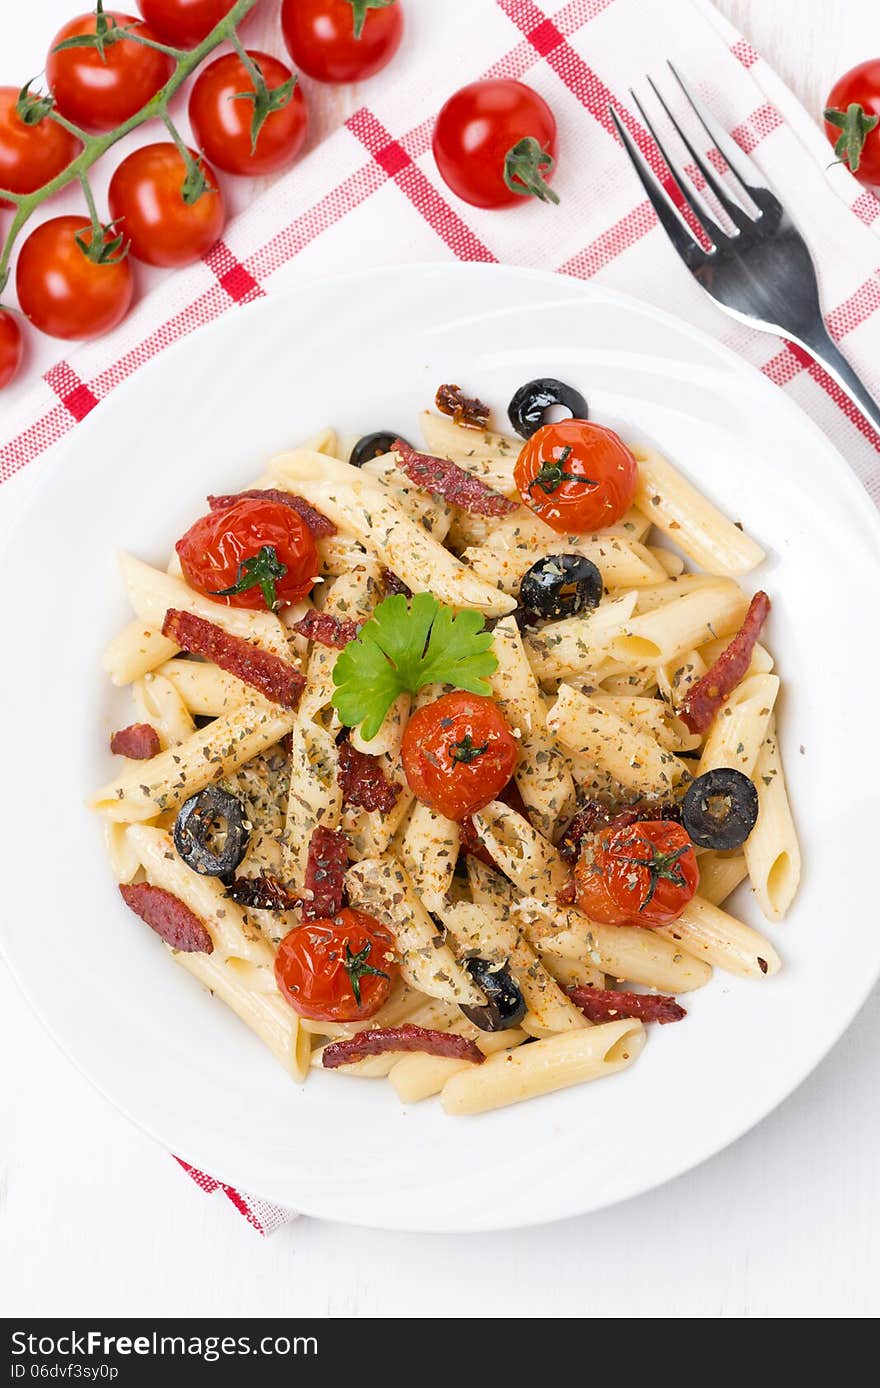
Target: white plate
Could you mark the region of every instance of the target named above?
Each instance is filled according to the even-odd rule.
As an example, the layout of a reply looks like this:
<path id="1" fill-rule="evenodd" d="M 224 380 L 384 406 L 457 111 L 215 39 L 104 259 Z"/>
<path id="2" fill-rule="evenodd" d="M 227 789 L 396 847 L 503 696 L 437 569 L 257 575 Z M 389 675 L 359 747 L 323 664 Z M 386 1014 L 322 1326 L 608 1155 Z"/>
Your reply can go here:
<path id="1" fill-rule="evenodd" d="M 880 597 L 877 518 L 850 471 L 817 430 L 772 384 L 701 334 L 653 310 L 566 279 L 496 267 L 452 266 L 383 271 L 268 298 L 167 350 L 102 405 L 46 470 L 35 501 L 9 544 L 3 568 L 5 676 L 2 681 L 5 789 L 3 949 L 27 994 L 65 1052 L 115 1104 L 169 1149 L 225 1181 L 313 1215 L 394 1229 L 469 1230 L 518 1226 L 599 1208 L 657 1185 L 695 1165 L 743 1133 L 790 1093 L 838 1039 L 880 972 L 880 935 L 870 903 L 876 893 L 875 795 L 880 776 L 876 712 L 880 671 L 874 628 Z M 681 1025 L 654 1029 L 639 1064 L 617 1077 L 475 1119 L 448 1119 L 434 1101 L 404 1109 L 388 1085 L 316 1074 L 304 1088 L 295 1087 L 253 1036 L 189 977 L 121 904 L 105 865 L 97 828 L 82 798 L 108 775 L 107 735 L 117 715 L 100 667 L 101 647 L 126 616 L 113 557 L 119 545 L 162 565 L 174 540 L 202 509 L 205 495 L 247 485 L 267 457 L 330 422 L 345 433 L 391 428 L 417 438 L 416 416 L 441 381 L 457 380 L 502 411 L 516 385 L 547 373 L 577 384 L 601 421 L 654 441 L 768 548 L 770 558 L 755 578 L 774 598 L 769 641 L 783 678 L 782 739 L 806 863 L 801 896 L 785 925 L 770 932 L 785 962 L 782 973 L 762 984 L 717 973 L 709 988 L 687 997 L 688 1017 Z M 744 915 L 760 928 L 758 912 L 744 893 Z"/>

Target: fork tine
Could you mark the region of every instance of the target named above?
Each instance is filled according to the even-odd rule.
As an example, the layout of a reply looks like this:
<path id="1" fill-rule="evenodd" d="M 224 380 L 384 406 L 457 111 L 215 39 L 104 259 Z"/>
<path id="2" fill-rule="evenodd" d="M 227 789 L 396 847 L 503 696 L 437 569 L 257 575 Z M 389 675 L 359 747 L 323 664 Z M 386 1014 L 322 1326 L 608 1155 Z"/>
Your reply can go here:
<path id="1" fill-rule="evenodd" d="M 681 258 L 690 266 L 707 260 L 707 254 L 692 235 L 690 230 L 637 148 L 613 105 L 609 105 L 609 113 L 622 144 L 643 186 L 659 220 Z"/>
<path id="2" fill-rule="evenodd" d="M 754 163 L 716 119 L 704 102 L 690 89 L 672 62 L 666 61 L 679 86 L 704 128 L 711 141 L 724 157 L 728 165 L 743 188 L 750 193 L 757 189 L 769 193 L 773 191 L 765 181 Z"/>
<path id="3" fill-rule="evenodd" d="M 653 80 L 648 76 L 647 81 L 670 122 L 704 178 L 726 213 L 741 231 L 754 223 L 753 219 L 714 173 L 711 167 L 698 151 L 676 118 Z"/>
<path id="4" fill-rule="evenodd" d="M 669 169 L 672 178 L 702 229 L 716 246 L 726 238 L 713 216 L 711 211 L 686 174 L 677 168 L 662 142 L 656 128 L 635 92 L 631 90 L 630 93 L 644 123 Z"/>

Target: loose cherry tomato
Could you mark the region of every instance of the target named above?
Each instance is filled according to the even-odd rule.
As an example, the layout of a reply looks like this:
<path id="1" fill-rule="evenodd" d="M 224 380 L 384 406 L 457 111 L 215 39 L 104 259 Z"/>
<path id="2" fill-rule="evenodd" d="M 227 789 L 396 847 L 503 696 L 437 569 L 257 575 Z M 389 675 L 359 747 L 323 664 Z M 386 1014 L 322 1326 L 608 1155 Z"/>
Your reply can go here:
<path id="1" fill-rule="evenodd" d="M 184 48 L 194 47 L 203 40 L 219 21 L 225 17 L 233 7 L 237 0 L 137 0 L 139 10 L 159 39 L 169 45 Z"/>
<path id="2" fill-rule="evenodd" d="M 295 65 L 308 75 L 320 81 L 338 83 L 362 80 L 375 74 L 389 62 L 397 50 L 402 38 L 404 22 L 402 6 L 395 0 L 284 0 L 281 17 L 284 40 Z"/>
<path id="3" fill-rule="evenodd" d="M 600 923 L 653 927 L 675 920 L 695 894 L 699 879 L 696 855 L 686 831 L 674 821 L 640 821 L 627 826 L 610 827 L 585 839 L 575 870 L 575 887 L 578 904 L 589 918 Z"/>
<path id="4" fill-rule="evenodd" d="M 397 972 L 393 936 L 376 919 L 359 910 L 344 907 L 337 916 L 296 927 L 281 940 L 275 960 L 275 976 L 281 993 L 300 1015 L 316 1020 L 342 1022 L 363 1020 L 372 1017 L 387 999 Z"/>
<path id="5" fill-rule="evenodd" d="M 87 254 L 94 241 L 89 218 L 68 215 L 52 219 L 36 227 L 22 246 L 17 266 L 16 283 L 20 307 L 36 328 L 52 336 L 67 339 L 85 339 L 99 336 L 116 327 L 128 311 L 133 291 L 132 271 L 128 261 L 121 252 L 100 263 Z M 83 249 L 75 239 L 81 237 L 87 249 Z"/>
<path id="6" fill-rule="evenodd" d="M 638 477 L 637 463 L 630 450 L 613 430 L 591 422 L 571 419 L 543 426 L 524 444 L 516 464 L 514 476 L 523 503 L 557 532 L 571 534 L 598 530 L 619 520 L 632 504 Z"/>
<path id="7" fill-rule="evenodd" d="M 248 53 L 259 69 L 269 90 L 270 110 L 260 128 L 254 145 L 252 130 L 255 115 L 254 80 L 237 54 L 227 54 L 215 60 L 201 72 L 192 89 L 189 104 L 190 121 L 199 146 L 214 164 L 230 173 L 251 176 L 273 173 L 287 166 L 297 155 L 305 139 L 308 127 L 308 113 L 301 87 L 285 65 L 270 55 L 255 50 Z"/>
<path id="8" fill-rule="evenodd" d="M 111 216 L 127 239 L 131 253 L 141 261 L 162 267 L 179 267 L 197 260 L 211 248 L 221 235 L 226 219 L 224 200 L 216 177 L 205 161 L 199 161 L 204 188 L 193 201 L 186 201 L 186 191 L 192 183 L 186 163 L 174 143 L 157 143 L 135 149 L 116 169 L 109 186 L 108 199 Z"/>
<path id="9" fill-rule="evenodd" d="M 449 819 L 462 820 L 495 799 L 511 778 L 516 763 L 518 748 L 510 728 L 497 705 L 491 698 L 455 691 L 416 711 L 407 723 L 402 742 L 402 762 L 409 787 L 419 800 Z"/>
<path id="10" fill-rule="evenodd" d="M 19 194 L 28 194 L 41 187 L 62 171 L 82 149 L 80 141 L 50 117 L 45 116 L 34 124 L 27 124 L 17 112 L 19 92 L 13 87 L 0 87 L 0 188 Z M 0 199 L 0 206 L 9 205 L 8 201 Z"/>
<path id="11" fill-rule="evenodd" d="M 23 336 L 19 322 L 16 316 L 7 310 L 0 309 L 0 390 L 11 382 L 16 375 L 20 366 L 23 354 Z"/>
<path id="12" fill-rule="evenodd" d="M 110 131 L 141 109 L 172 75 L 173 64 L 169 56 L 127 38 L 118 38 L 120 31 L 131 25 L 146 38 L 155 39 L 156 35 L 135 17 L 116 11 L 106 11 L 101 17 L 93 13 L 82 15 L 68 22 L 54 37 L 46 63 L 46 77 L 60 113 L 74 123 L 91 132 Z M 84 35 L 96 35 L 101 47 L 74 47 L 57 51 L 61 43 Z"/>
<path id="13" fill-rule="evenodd" d="M 826 132 L 839 159 L 846 163 L 857 178 L 866 185 L 880 185 L 880 59 L 873 59 L 853 67 L 836 82 L 829 94 L 824 114 Z"/>
<path id="14" fill-rule="evenodd" d="M 211 512 L 197 520 L 175 545 L 186 580 L 195 590 L 235 607 L 257 610 L 272 610 L 279 605 L 297 603 L 312 590 L 318 570 L 318 560 L 313 535 L 297 512 L 288 506 L 259 498 L 245 498 L 228 507 Z"/>
<path id="15" fill-rule="evenodd" d="M 433 137 L 433 152 L 441 176 L 454 193 L 467 202 L 480 208 L 497 208 L 514 205 L 529 195 L 544 201 L 559 201 L 548 185 L 557 157 L 556 121 L 549 106 L 537 92 L 517 81 L 499 78 L 476 81 L 464 87 L 448 99 L 437 117 Z"/>

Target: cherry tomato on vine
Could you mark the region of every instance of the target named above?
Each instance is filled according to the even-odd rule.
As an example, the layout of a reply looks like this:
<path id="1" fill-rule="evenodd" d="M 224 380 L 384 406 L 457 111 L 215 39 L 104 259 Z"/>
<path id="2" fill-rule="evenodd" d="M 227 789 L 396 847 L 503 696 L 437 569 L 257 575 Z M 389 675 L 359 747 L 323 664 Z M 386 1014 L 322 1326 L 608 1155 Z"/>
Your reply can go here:
<path id="1" fill-rule="evenodd" d="M 389 62 L 399 47 L 403 32 L 404 20 L 402 7 L 398 0 L 284 0 L 281 18 L 285 44 L 296 66 L 308 75 L 320 81 L 338 83 L 361 80 L 372 76 Z"/>
<path id="2" fill-rule="evenodd" d="M 300 1015 L 316 1020 L 344 1022 L 371 1018 L 387 999 L 397 972 L 393 938 L 389 931 L 374 918 L 359 910 L 344 907 L 335 918 L 321 920 L 296 927 L 281 940 L 275 960 L 275 976 L 281 993 Z"/>
<path id="3" fill-rule="evenodd" d="M 236 0 L 137 0 L 139 10 L 158 38 L 169 45 L 182 48 L 191 48 L 200 43 L 234 6 Z"/>
<path id="4" fill-rule="evenodd" d="M 230 506 L 216 510 L 200 518 L 177 542 L 176 547 L 186 581 L 199 592 L 239 608 L 271 610 L 278 605 L 298 602 L 312 590 L 318 571 L 318 560 L 313 535 L 297 512 L 285 504 L 259 498 L 243 498 Z"/>
<path id="5" fill-rule="evenodd" d="M 214 245 L 222 233 L 226 218 L 223 196 L 214 172 L 201 160 L 198 166 L 199 172 L 194 178 L 181 153 L 173 143 L 157 143 L 138 148 L 126 157 L 113 174 L 108 193 L 110 215 L 128 241 L 130 251 L 137 259 L 156 266 L 179 267 L 199 259 Z"/>
<path id="6" fill-rule="evenodd" d="M 512 776 L 517 759 L 518 745 L 499 707 L 491 698 L 455 691 L 416 711 L 406 725 L 401 750 L 404 770 L 409 788 L 421 802 L 450 819 L 460 820 L 472 814 L 497 797 Z"/>
<path id="7" fill-rule="evenodd" d="M 108 250 L 109 258 L 102 261 L 89 257 L 98 253 L 90 220 L 85 217 L 69 215 L 52 219 L 36 227 L 22 246 L 16 270 L 16 286 L 21 309 L 34 326 L 49 335 L 65 339 L 85 339 L 97 337 L 111 330 L 123 319 L 130 305 L 133 289 L 132 271 L 122 249 Z M 79 235 L 86 249 L 76 240 Z"/>
<path id="8" fill-rule="evenodd" d="M 156 37 L 149 28 L 135 17 L 116 11 L 105 11 L 102 15 L 86 14 L 69 21 L 53 38 L 46 64 L 46 78 L 59 112 L 72 122 L 91 132 L 106 132 L 112 130 L 142 108 L 170 77 L 174 67 L 170 57 L 156 50 L 119 35 L 126 26 L 134 25 L 136 31 L 151 39 Z M 58 51 L 59 45 L 85 35 L 95 35 L 97 46 L 71 47 Z"/>
<path id="9" fill-rule="evenodd" d="M 588 917 L 599 923 L 654 927 L 676 920 L 696 893 L 699 873 L 693 845 L 683 827 L 673 821 L 640 821 L 632 825 L 608 828 L 585 841 L 575 871 L 576 901 Z"/>
<path id="10" fill-rule="evenodd" d="M 10 87 L 0 87 L 0 188 L 19 194 L 28 194 L 41 187 L 64 169 L 76 156 L 82 148 L 80 141 L 55 121 L 45 115 L 33 124 L 27 123 L 18 113 L 19 91 Z M 34 109 L 38 106 L 39 98 L 32 98 Z M 10 205 L 0 198 L 0 206 Z"/>
<path id="11" fill-rule="evenodd" d="M 864 62 L 852 68 L 837 81 L 829 94 L 824 113 L 826 132 L 838 156 L 861 182 L 869 186 L 880 185 L 880 58 Z"/>
<path id="12" fill-rule="evenodd" d="M 23 336 L 19 322 L 16 316 L 7 310 L 0 308 L 0 391 L 9 384 L 17 374 L 23 355 Z"/>
<path id="13" fill-rule="evenodd" d="M 535 91 L 519 81 L 498 78 L 476 81 L 460 89 L 447 100 L 436 120 L 433 137 L 433 152 L 440 174 L 454 193 L 465 201 L 480 208 L 499 208 L 516 204 L 529 196 L 558 203 L 558 197 L 547 184 L 555 165 L 557 149 L 557 129 L 554 115 L 545 100 Z"/>
<path id="14" fill-rule="evenodd" d="M 571 419 L 540 427 L 523 446 L 513 474 L 523 503 L 557 532 L 569 534 L 595 531 L 620 519 L 632 504 L 638 478 L 638 468 L 634 455 L 612 429 L 587 421 Z"/>
<path id="15" fill-rule="evenodd" d="M 202 70 L 192 89 L 189 104 L 190 121 L 198 144 L 212 163 L 229 173 L 250 176 L 273 173 L 287 166 L 297 155 L 305 139 L 308 126 L 308 112 L 301 88 L 286 65 L 270 55 L 254 50 L 247 53 L 261 72 L 269 92 L 265 115 L 254 144 L 253 123 L 261 114 L 252 77 L 237 54 L 227 54 L 215 60 Z"/>

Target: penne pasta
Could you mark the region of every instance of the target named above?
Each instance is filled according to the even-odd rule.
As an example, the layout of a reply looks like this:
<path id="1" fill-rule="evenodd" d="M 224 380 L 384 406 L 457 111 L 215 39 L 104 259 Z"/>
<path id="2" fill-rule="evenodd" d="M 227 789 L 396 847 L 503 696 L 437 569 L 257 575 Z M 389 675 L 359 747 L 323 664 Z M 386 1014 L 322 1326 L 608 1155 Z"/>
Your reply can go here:
<path id="1" fill-rule="evenodd" d="M 561 685 L 556 701 L 548 713 L 548 725 L 556 738 L 562 745 L 580 754 L 585 754 L 625 788 L 649 796 L 668 794 L 673 787 L 689 777 L 688 767 L 671 752 L 665 749 L 645 728 L 626 721 L 610 708 L 594 702 L 592 698 L 566 685 Z"/>
<path id="2" fill-rule="evenodd" d="M 651 449 L 637 446 L 634 450 L 639 464 L 639 479 L 635 500 L 636 506 L 694 562 L 715 574 L 739 575 L 753 570 L 765 557 L 763 549 L 721 512 L 660 454 Z"/>
<path id="3" fill-rule="evenodd" d="M 759 806 L 758 820 L 744 846 L 745 862 L 756 899 L 765 917 L 773 923 L 783 919 L 795 896 L 801 875 L 801 855 L 789 800 L 780 753 L 775 718 L 771 714 L 753 771 Z"/>

